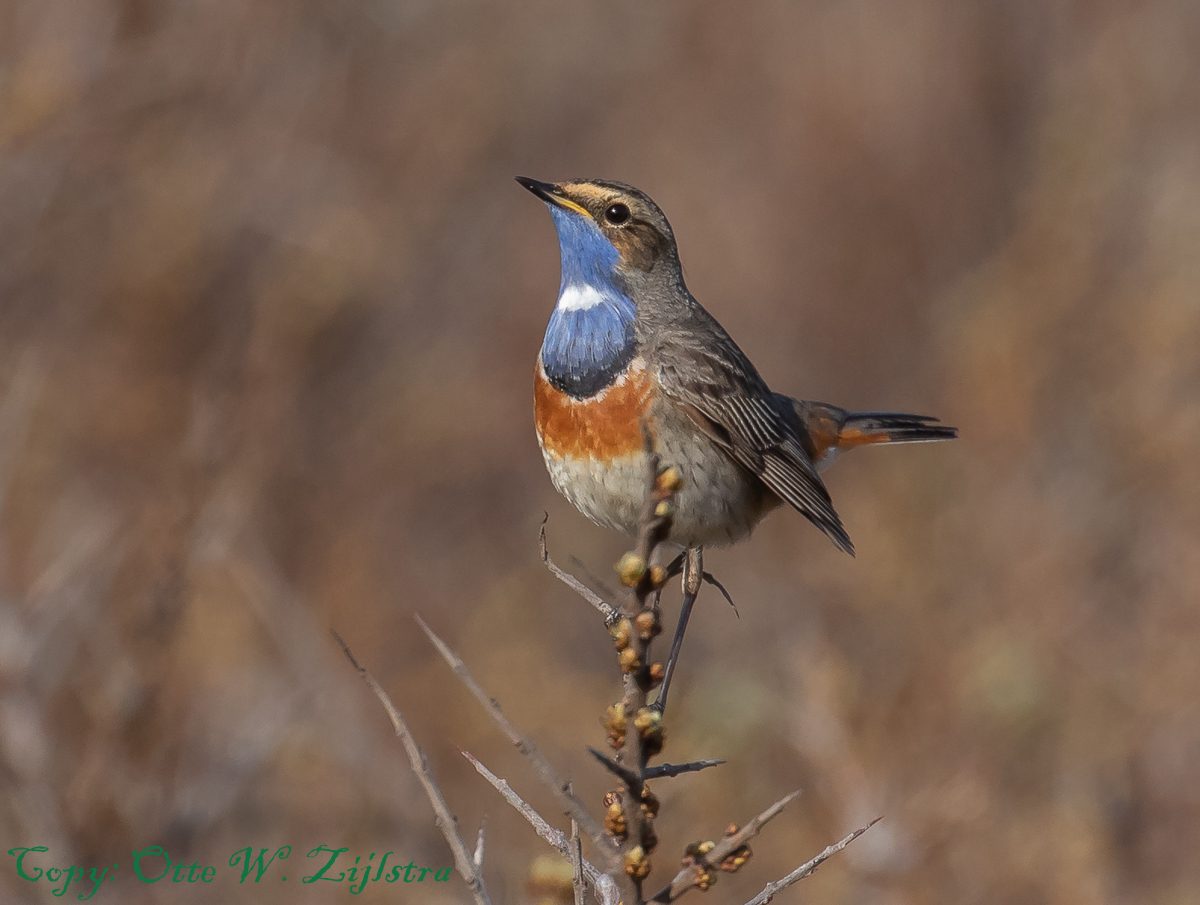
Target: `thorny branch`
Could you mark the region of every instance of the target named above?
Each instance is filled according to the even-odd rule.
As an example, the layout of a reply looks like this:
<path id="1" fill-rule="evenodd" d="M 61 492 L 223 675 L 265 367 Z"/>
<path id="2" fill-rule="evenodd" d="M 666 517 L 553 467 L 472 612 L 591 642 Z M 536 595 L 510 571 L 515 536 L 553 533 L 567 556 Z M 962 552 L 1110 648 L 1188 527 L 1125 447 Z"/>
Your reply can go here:
<path id="1" fill-rule="evenodd" d="M 697 772 L 711 767 L 725 764 L 726 760 L 718 759 L 707 759 L 678 765 L 670 764 L 664 764 L 648 767 L 644 773 L 644 779 L 663 778 L 668 778 L 691 772 Z"/>
<path id="2" fill-rule="evenodd" d="M 379 699 L 391 721 L 396 735 L 402 740 L 413 770 L 421 784 L 435 812 L 437 825 L 451 848 L 457 869 L 470 889 L 477 905 L 490 905 L 482 874 L 483 832 L 481 828 L 475 856 L 470 853 L 458 831 L 457 824 L 429 770 L 427 761 L 401 714 L 383 688 L 368 670 L 357 662 L 348 646 L 337 633 L 333 632 L 333 636 L 352 665 Z"/>
<path id="3" fill-rule="evenodd" d="M 546 535 L 545 526 L 547 517 L 543 518 L 539 533 L 539 547 L 542 560 L 552 574 L 582 597 L 600 612 L 604 619 L 606 626 L 610 626 L 619 619 L 619 612 L 611 605 L 572 575 L 566 572 L 556 565 L 550 557 L 546 541 Z"/>
<path id="4" fill-rule="evenodd" d="M 652 901 L 665 903 L 672 902 L 691 888 L 706 890 L 716 881 L 716 870 L 735 872 L 751 855 L 746 843 L 760 832 L 762 827 L 780 813 L 801 792 L 797 791 L 782 798 L 766 809 L 741 828 L 731 824 L 720 841 L 697 843 L 688 847 L 684 866 L 668 886 L 653 897 Z"/>
<path id="5" fill-rule="evenodd" d="M 635 547 L 616 566 L 626 593 L 619 609 L 554 563 L 547 550 L 544 520 L 539 537 L 540 556 L 549 570 L 599 611 L 613 636 L 624 678 L 622 699 L 610 707 L 605 725 L 616 758 L 588 749 L 622 785 L 605 796 L 606 815 L 603 829 L 532 742 L 516 728 L 472 676 L 461 659 L 417 615 L 416 620 L 445 661 L 510 740 L 530 762 L 542 783 L 553 793 L 572 823 L 570 836 L 551 825 L 509 786 L 469 753 L 462 752 L 474 767 L 572 866 L 575 905 L 582 902 L 586 879 L 600 905 L 645 905 L 642 886 L 652 867 L 648 856 L 659 844 L 653 827 L 660 803 L 647 784 L 650 779 L 670 778 L 725 763 L 718 759 L 651 766 L 647 762 L 663 750 L 662 708 L 648 704 L 649 693 L 663 681 L 663 665 L 651 661 L 651 642 L 661 631 L 658 603 L 663 585 L 682 569 L 683 556 L 664 567 L 658 563 L 659 547 L 669 536 L 674 514 L 674 496 L 683 484 L 676 468 L 660 470 L 658 457 L 647 443 L 648 487 Z M 650 902 L 671 903 L 691 889 L 708 890 L 716 880 L 718 871 L 737 872 L 752 855 L 747 843 L 799 793 L 783 797 L 742 827 L 730 825 L 721 839 L 687 845 L 680 871 Z M 482 879 L 484 829 L 481 825 L 475 852 L 470 854 L 403 718 L 374 678 L 356 662 L 346 645 L 334 634 L 346 654 L 385 707 L 434 808 L 438 824 L 454 852 L 456 865 L 471 889 L 477 905 L 488 902 Z M 812 874 L 818 866 L 868 829 L 874 820 L 767 887 L 747 905 L 766 905 L 779 891 Z M 726 590 L 698 561 L 694 567 L 702 580 L 716 587 L 732 603 Z M 582 857 L 580 832 L 592 841 L 599 867 Z"/>
<path id="6" fill-rule="evenodd" d="M 574 905 L 584 905 L 585 897 L 585 887 L 582 862 L 583 863 L 581 842 L 578 831 L 578 822 L 572 819 L 571 823 L 570 848 L 570 859 L 572 866 L 572 882 L 574 897 Z"/>
<path id="7" fill-rule="evenodd" d="M 611 628 L 625 684 L 621 702 L 610 708 L 607 724 L 610 745 L 618 752 L 614 763 L 601 756 L 601 761 L 622 780 L 623 788 L 607 795 L 606 829 L 620 842 L 625 874 L 621 881 L 625 901 L 643 902 L 642 884 L 651 871 L 650 855 L 659 843 L 653 824 L 660 803 L 644 781 L 649 759 L 659 754 L 665 741 L 661 710 L 649 706 L 649 692 L 663 681 L 664 671 L 661 664 L 652 664 L 651 647 L 654 638 L 662 631 L 657 598 L 668 577 L 666 568 L 654 564 L 660 546 L 669 536 L 674 514 L 674 496 L 682 486 L 682 478 L 674 467 L 660 471 L 658 458 L 647 441 L 648 485 L 635 550 L 623 556 L 617 567 L 623 585 L 629 589 L 621 608 L 621 619 Z"/>
<path id="8" fill-rule="evenodd" d="M 686 551 L 665 567 L 653 564 L 660 545 L 667 539 L 673 519 L 674 496 L 683 483 L 674 468 L 660 469 L 660 461 L 648 442 L 646 451 L 649 465 L 648 486 L 635 549 L 623 557 L 616 568 L 628 590 L 617 621 L 605 617 L 615 641 L 624 678 L 624 695 L 619 703 L 610 708 L 606 725 L 615 760 L 589 746 L 588 750 L 624 787 L 606 796 L 606 830 L 620 842 L 626 877 L 619 878 L 625 902 L 643 903 L 642 883 L 650 871 L 649 855 L 659 843 L 653 827 L 659 801 L 646 784 L 649 779 L 675 776 L 723 763 L 717 760 L 651 767 L 647 760 L 661 752 L 664 739 L 661 705 L 648 705 L 648 692 L 663 681 L 662 667 L 651 663 L 650 644 L 661 629 L 658 608 L 659 593 L 667 580 L 680 572 L 686 560 L 702 580 L 715 586 L 732 606 L 734 602 L 719 581 L 704 570 L 696 551 Z M 747 843 L 797 795 L 798 791 L 773 804 L 741 828 L 731 825 L 719 842 L 694 843 L 687 848 L 681 871 L 652 901 L 672 902 L 691 888 L 709 889 L 716 879 L 716 871 L 737 872 L 752 855 Z M 836 850 L 833 846 L 818 860 L 814 859 L 809 872 Z M 543 558 L 549 565 L 543 524 L 541 543 Z M 589 601 L 597 596 L 588 589 L 578 590 Z M 562 579 L 573 587 L 582 584 L 576 580 Z M 685 559 L 695 552 L 696 563 Z M 701 581 L 695 580 L 693 594 Z"/>
<path id="9" fill-rule="evenodd" d="M 569 790 L 567 782 L 560 777 L 549 762 L 529 739 L 514 726 L 503 713 L 495 700 L 488 695 L 472 676 L 461 659 L 437 636 L 419 616 L 415 616 L 416 621 L 455 674 L 485 709 L 500 729 L 530 762 L 543 784 L 549 789 L 571 817 L 575 819 L 596 848 L 598 857 L 608 870 L 617 867 L 618 863 L 612 843 L 578 798 Z"/>
<path id="10" fill-rule="evenodd" d="M 830 857 L 843 849 L 883 818 L 876 818 L 866 825 L 852 832 L 838 842 L 829 846 L 822 852 L 779 880 L 768 884 L 755 898 L 746 903 L 746 905 L 767 905 L 778 892 L 814 873 L 820 864 Z"/>
<path id="11" fill-rule="evenodd" d="M 484 779 L 490 783 L 513 808 L 527 820 L 538 834 L 569 861 L 572 857 L 570 840 L 563 832 L 550 825 L 540 814 L 513 790 L 507 781 L 498 777 L 469 752 L 462 752 L 464 757 L 470 762 Z M 580 868 L 595 890 L 597 899 L 604 905 L 617 905 L 619 894 L 612 879 L 581 856 Z"/>

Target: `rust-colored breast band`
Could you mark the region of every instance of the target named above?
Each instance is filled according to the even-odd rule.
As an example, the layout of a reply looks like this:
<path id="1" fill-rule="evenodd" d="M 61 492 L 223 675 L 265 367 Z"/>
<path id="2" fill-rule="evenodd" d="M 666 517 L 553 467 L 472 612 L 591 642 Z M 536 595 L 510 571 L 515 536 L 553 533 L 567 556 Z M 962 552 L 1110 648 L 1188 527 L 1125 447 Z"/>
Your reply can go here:
<path id="1" fill-rule="evenodd" d="M 544 450 L 557 457 L 586 458 L 604 461 L 637 453 L 644 447 L 641 424 L 647 412 L 652 395 L 652 385 L 649 375 L 640 361 L 636 359 L 613 384 L 592 397 L 582 400 L 574 398 L 550 386 L 539 362 L 535 376 L 535 422 L 540 442 Z"/>

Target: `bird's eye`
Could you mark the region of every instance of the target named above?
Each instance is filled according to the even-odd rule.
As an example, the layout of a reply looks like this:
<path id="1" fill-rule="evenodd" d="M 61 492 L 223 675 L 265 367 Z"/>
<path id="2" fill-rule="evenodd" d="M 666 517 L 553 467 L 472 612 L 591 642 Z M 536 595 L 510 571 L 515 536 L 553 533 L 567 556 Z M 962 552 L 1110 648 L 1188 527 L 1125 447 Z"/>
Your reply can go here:
<path id="1" fill-rule="evenodd" d="M 631 215 L 630 210 L 627 205 L 620 203 L 616 203 L 609 206 L 605 211 L 604 215 L 607 222 L 613 225 L 620 225 L 628 221 Z"/>

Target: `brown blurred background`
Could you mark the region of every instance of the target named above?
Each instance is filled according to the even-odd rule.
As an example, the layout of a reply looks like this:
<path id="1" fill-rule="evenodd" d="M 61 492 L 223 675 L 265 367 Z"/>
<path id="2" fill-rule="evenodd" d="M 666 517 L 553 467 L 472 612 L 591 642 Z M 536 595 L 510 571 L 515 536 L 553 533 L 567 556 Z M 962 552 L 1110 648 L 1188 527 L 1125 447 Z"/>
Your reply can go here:
<path id="1" fill-rule="evenodd" d="M 750 867 L 709 894 L 734 904 L 874 815 L 887 820 L 784 899 L 849 903 L 1200 903 L 1200 6 L 1190 0 L 1147 3 L 923 0 L 493 4 L 404 0 L 7 0 L 0 20 L 0 843 L 51 848 L 42 864 L 123 865 L 96 901 L 326 901 L 350 897 L 347 885 L 237 887 L 232 851 L 290 843 L 300 854 L 322 844 L 444 867 L 452 860 L 381 710 L 327 637 L 336 627 L 409 715 L 467 835 L 488 815 L 488 878 L 497 902 L 523 903 L 531 861 L 547 849 L 456 753 L 469 748 L 553 816 L 531 773 L 419 638 L 411 614 L 420 611 L 597 807 L 608 782 L 585 753 L 616 686 L 609 641 L 591 610 L 542 570 L 535 540 L 546 510 L 552 551 L 605 577 L 624 543 L 581 518 L 550 487 L 532 434 L 531 373 L 558 281 L 558 248 L 547 212 L 510 177 L 606 176 L 644 187 L 672 218 L 692 291 L 728 328 L 777 390 L 851 406 L 931 412 L 962 428 L 958 443 L 855 453 L 826 476 L 860 555 L 845 558 L 798 515 L 778 512 L 745 545 L 707 557 L 738 603 L 741 617 L 708 592 L 689 636 L 669 727 L 668 760 L 725 756 L 729 765 L 664 785 L 657 878 L 666 880 L 685 841 L 711 837 L 796 787 L 806 791 L 758 840 Z M 219 870 L 211 886 L 141 885 L 128 870 L 130 849 L 156 845 Z M 433 903 L 465 900 L 458 878 L 451 885 L 367 886 L 364 896 Z M 2 856 L 0 897 L 50 902 Z"/>

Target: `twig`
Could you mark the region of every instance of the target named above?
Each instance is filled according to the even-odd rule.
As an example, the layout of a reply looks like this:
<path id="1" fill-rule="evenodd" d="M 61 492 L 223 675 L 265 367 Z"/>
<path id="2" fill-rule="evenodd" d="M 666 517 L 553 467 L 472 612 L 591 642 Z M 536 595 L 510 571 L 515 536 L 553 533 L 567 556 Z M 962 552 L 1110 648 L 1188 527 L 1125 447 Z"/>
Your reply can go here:
<path id="1" fill-rule="evenodd" d="M 507 781 L 497 776 L 469 752 L 463 751 L 463 755 L 475 768 L 535 830 L 545 840 L 566 859 L 571 860 L 571 842 L 564 833 L 551 825 L 513 790 Z M 616 903 L 620 897 L 613 880 L 581 856 L 580 868 L 595 890 L 597 898 L 603 903 Z"/>
<path id="2" fill-rule="evenodd" d="M 414 615 L 415 620 L 452 670 L 484 708 L 499 728 L 529 761 L 538 777 L 550 790 L 569 815 L 578 821 L 581 828 L 591 841 L 606 870 L 620 870 L 620 861 L 611 840 L 587 810 L 529 738 L 519 731 L 502 712 L 497 702 L 487 694 L 470 673 L 461 659 L 428 626 L 419 615 Z"/>
<path id="3" fill-rule="evenodd" d="M 660 778 L 669 778 L 691 772 L 697 772 L 706 768 L 727 763 L 719 759 L 704 760 L 675 765 L 665 764 L 646 768 L 640 776 L 635 772 L 626 768 L 595 748 L 588 746 L 587 750 L 611 772 L 620 779 L 639 796 L 645 781 Z"/>
<path id="4" fill-rule="evenodd" d="M 594 607 L 603 615 L 606 626 L 611 626 L 621 617 L 617 609 L 605 601 L 595 592 L 589 588 L 572 575 L 563 570 L 550 558 L 546 542 L 546 532 L 545 527 L 548 515 L 543 518 L 539 533 L 539 548 L 543 562 L 554 575 L 570 587 Z"/>
<path id="5" fill-rule="evenodd" d="M 574 895 L 574 905 L 584 905 L 585 897 L 585 887 L 582 863 L 582 850 L 578 824 L 577 820 L 571 819 L 571 833 L 569 841 L 570 847 L 570 860 L 573 872 L 572 882 Z"/>
<path id="6" fill-rule="evenodd" d="M 613 599 L 619 595 L 612 589 L 581 560 L 573 554 L 570 558 L 572 567 L 582 573 L 596 593 L 607 599 Z"/>
<path id="7" fill-rule="evenodd" d="M 565 857 L 569 857 L 569 849 L 566 838 L 562 832 L 548 823 L 533 807 L 526 802 L 513 790 L 507 781 L 497 776 L 468 751 L 460 752 L 485 779 L 534 827 L 535 831 Z"/>
<path id="8" fill-rule="evenodd" d="M 642 423 L 647 471 L 647 484 L 634 550 L 624 555 L 617 567 L 627 591 L 621 607 L 622 624 L 631 628 L 620 651 L 624 687 L 621 703 L 626 729 L 615 759 L 632 779 L 621 774 L 626 790 L 620 797 L 622 873 L 618 878 L 625 902 L 640 905 L 644 901 L 643 886 L 653 864 L 648 857 L 658 843 L 653 824 L 657 807 L 645 802 L 646 789 L 643 778 L 649 759 L 661 751 L 664 733 L 660 714 L 648 707 L 648 692 L 658 684 L 651 656 L 651 644 L 660 626 L 657 604 L 665 577 L 653 564 L 672 527 L 674 515 L 674 496 L 683 481 L 677 469 L 670 468 L 660 472 L 661 461 L 646 423 Z"/>
<path id="9" fill-rule="evenodd" d="M 490 905 L 481 870 L 482 854 L 482 829 L 479 845 L 476 850 L 480 863 L 476 864 L 457 829 L 457 824 L 430 772 L 427 761 L 401 714 L 383 688 L 368 670 L 357 662 L 347 644 L 336 632 L 331 632 L 350 662 L 381 702 L 391 721 L 396 735 L 400 738 L 407 752 L 411 765 L 435 812 L 436 822 L 452 851 L 456 866 L 470 890 L 477 905 Z"/>
<path id="10" fill-rule="evenodd" d="M 651 901 L 665 903 L 672 902 L 687 891 L 695 886 L 700 876 L 706 869 L 718 866 L 731 854 L 759 833 L 762 827 L 781 812 L 790 802 L 800 795 L 800 791 L 796 791 L 779 800 L 759 814 L 735 833 L 724 836 L 696 863 L 682 869 L 668 886 L 655 895 Z"/>
<path id="11" fill-rule="evenodd" d="M 587 750 L 591 754 L 611 772 L 620 779 L 640 798 L 643 782 L 643 778 L 636 772 L 625 767 L 595 748 L 588 746 Z"/>
<path id="12" fill-rule="evenodd" d="M 667 778 L 698 771 L 714 766 L 726 764 L 726 760 L 718 759 L 709 759 L 675 765 L 671 764 L 663 764 L 649 767 L 644 771 L 643 778 L 647 780 L 659 778 Z"/>
<path id="13" fill-rule="evenodd" d="M 767 884 L 761 892 L 745 905 L 767 905 L 778 892 L 814 873 L 819 865 L 830 857 L 843 849 L 882 819 L 881 817 L 873 820 L 865 826 L 854 831 L 838 842 L 829 846 L 822 852 L 781 879 Z"/>

